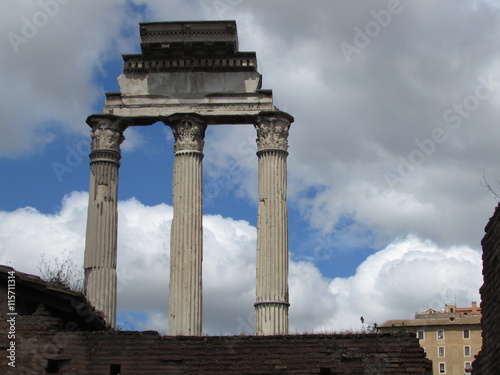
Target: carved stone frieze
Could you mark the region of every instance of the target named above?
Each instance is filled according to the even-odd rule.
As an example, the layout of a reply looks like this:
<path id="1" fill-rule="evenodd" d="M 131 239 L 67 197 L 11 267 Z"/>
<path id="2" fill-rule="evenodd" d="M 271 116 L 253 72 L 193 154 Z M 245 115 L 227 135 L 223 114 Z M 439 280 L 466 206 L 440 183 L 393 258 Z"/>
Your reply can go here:
<path id="1" fill-rule="evenodd" d="M 207 126 L 204 120 L 200 117 L 192 115 L 177 115 L 170 118 L 169 124 L 172 129 L 175 140 L 174 149 L 175 152 L 186 151 L 192 151 L 201 152 L 203 151 L 205 131 Z"/>
<path id="2" fill-rule="evenodd" d="M 257 141 L 258 151 L 270 149 L 287 151 L 288 147 L 288 138 L 290 123 L 290 119 L 281 112 L 271 113 L 273 112 L 264 114 L 258 116 L 255 124 L 254 124 L 257 131 Z"/>
<path id="3" fill-rule="evenodd" d="M 149 74 L 163 72 L 193 72 L 197 71 L 208 72 L 257 72 L 257 60 L 255 52 L 239 52 L 231 56 L 224 55 L 220 56 L 214 55 L 171 57 L 168 55 L 161 55 L 152 57 L 141 55 L 125 55 L 124 69 L 124 73 L 144 73 Z"/>

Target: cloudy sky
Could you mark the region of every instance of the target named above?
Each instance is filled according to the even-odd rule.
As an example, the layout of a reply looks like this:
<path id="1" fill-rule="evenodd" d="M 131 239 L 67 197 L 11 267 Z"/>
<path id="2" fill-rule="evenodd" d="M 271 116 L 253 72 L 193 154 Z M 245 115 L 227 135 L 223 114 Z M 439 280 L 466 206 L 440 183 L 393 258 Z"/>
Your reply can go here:
<path id="1" fill-rule="evenodd" d="M 89 178 L 89 136 L 85 118 L 102 110 L 105 92 L 119 91 L 116 79 L 122 68 L 121 54 L 139 53 L 139 21 L 236 19 L 241 51 L 256 51 L 264 88 L 273 89 L 276 106 L 296 117 L 290 132 L 288 161 L 290 236 L 291 332 L 324 332 L 361 328 L 360 315 L 370 324 L 396 318 L 411 318 L 414 312 L 442 308 L 446 303 L 464 306 L 479 298 L 478 290 L 482 282 L 480 242 L 484 228 L 497 203 L 494 194 L 484 187 L 485 178 L 495 193 L 500 194 L 500 154 L 497 143 L 500 138 L 500 10 L 496 1 L 442 0 L 397 1 L 171 0 L 19 0 L 0 3 L 0 166 L 3 178 L 0 187 L 0 262 L 23 272 L 39 274 L 40 257 L 65 259 L 70 253 L 77 266 L 82 267 Z M 256 131 L 250 126 L 213 126 L 207 129 L 204 164 L 205 204 L 204 229 L 204 333 L 253 333 L 257 192 Z M 126 129 L 120 173 L 119 208 L 119 325 L 127 329 L 167 330 L 169 249 L 173 139 L 170 129 L 158 123 L 150 127 Z"/>

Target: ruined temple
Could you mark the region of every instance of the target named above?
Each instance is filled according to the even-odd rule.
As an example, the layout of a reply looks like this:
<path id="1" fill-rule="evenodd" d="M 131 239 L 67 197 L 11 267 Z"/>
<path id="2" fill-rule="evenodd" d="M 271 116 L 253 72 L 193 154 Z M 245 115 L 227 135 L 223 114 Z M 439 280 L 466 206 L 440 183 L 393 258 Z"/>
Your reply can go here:
<path id="1" fill-rule="evenodd" d="M 263 89 L 255 52 L 239 52 L 236 23 L 232 21 L 210 22 L 160 22 L 140 24 L 141 54 L 124 55 L 123 74 L 118 77 L 120 93 L 107 93 L 102 113 L 89 116 L 86 123 L 91 127 L 90 184 L 84 266 L 85 270 L 85 294 L 73 292 L 5 266 L 0 266 L 0 330 L 8 332 L 9 319 L 15 318 L 16 367 L 6 367 L 8 374 L 42 374 L 46 373 L 122 375 L 131 374 L 351 374 L 362 375 L 395 374 L 431 375 L 432 367 L 415 335 L 407 333 L 332 334 L 290 335 L 288 327 L 288 222 L 286 205 L 288 136 L 293 117 L 273 105 L 272 91 Z M 257 220 L 255 336 L 202 336 L 201 308 L 202 304 L 202 165 L 205 129 L 220 124 L 256 127 L 259 194 Z M 174 138 L 173 199 L 174 215 L 171 231 L 168 335 L 163 336 L 156 332 L 125 332 L 116 330 L 118 173 L 121 157 L 120 144 L 125 141 L 127 127 L 148 126 L 159 122 L 171 127 Z M 14 280 L 18 294 L 14 310 L 9 310 L 7 280 Z M 8 352 L 11 344 L 6 336 L 2 336 L 1 347 Z"/>
<path id="2" fill-rule="evenodd" d="M 92 141 L 90 187 L 85 254 L 85 281 L 86 295 L 94 306 L 103 312 L 113 327 L 116 319 L 116 284 L 118 173 L 120 158 L 120 146 L 127 128 L 133 126 L 146 126 L 161 122 L 171 128 L 175 139 L 172 196 L 174 212 L 171 232 L 168 328 L 171 335 L 200 335 L 202 331 L 202 261 L 203 257 L 202 226 L 202 163 L 205 131 L 207 127 L 222 124 L 242 125 L 249 124 L 255 126 L 257 138 L 259 201 L 257 221 L 256 334 L 288 334 L 288 222 L 286 202 L 287 178 L 288 132 L 294 117 L 275 108 L 271 90 L 262 90 L 262 76 L 257 71 L 257 60 L 255 52 L 239 52 L 237 29 L 235 21 L 213 21 L 209 22 L 160 22 L 140 24 L 141 46 L 142 54 L 124 55 L 123 74 L 118 77 L 120 93 L 107 93 L 103 113 L 89 116 L 87 122 L 91 129 Z"/>

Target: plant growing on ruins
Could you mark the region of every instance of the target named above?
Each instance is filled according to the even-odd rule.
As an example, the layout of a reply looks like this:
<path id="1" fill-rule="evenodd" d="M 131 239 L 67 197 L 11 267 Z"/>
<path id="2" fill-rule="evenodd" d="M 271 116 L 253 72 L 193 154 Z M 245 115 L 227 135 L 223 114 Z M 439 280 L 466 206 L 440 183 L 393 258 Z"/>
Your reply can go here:
<path id="1" fill-rule="evenodd" d="M 500 182 L 497 177 L 496 180 L 496 189 L 491 185 L 487 179 L 485 171 L 483 167 L 483 180 L 481 184 L 481 186 L 485 187 L 493 194 L 494 198 L 496 201 L 500 201 L 500 194 L 495 190 L 500 186 Z"/>
<path id="2" fill-rule="evenodd" d="M 46 258 L 46 254 L 42 254 L 38 268 L 42 279 L 51 285 L 58 288 L 69 289 L 73 291 L 83 293 L 84 287 L 82 270 L 73 261 L 73 251 L 62 251 L 62 259 L 56 256 L 49 259 Z"/>

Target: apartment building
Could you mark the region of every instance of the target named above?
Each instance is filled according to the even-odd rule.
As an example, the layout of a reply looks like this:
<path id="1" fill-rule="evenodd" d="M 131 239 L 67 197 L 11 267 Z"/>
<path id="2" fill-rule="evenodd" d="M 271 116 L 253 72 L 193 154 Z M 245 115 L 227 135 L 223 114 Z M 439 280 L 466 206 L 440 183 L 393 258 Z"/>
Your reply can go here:
<path id="1" fill-rule="evenodd" d="M 428 359 L 433 361 L 433 374 L 439 374 L 458 375 L 469 374 L 476 354 L 480 351 L 482 343 L 481 328 L 481 309 L 476 302 L 472 302 L 472 307 L 460 308 L 454 305 L 447 305 L 441 312 L 430 309 L 425 312 L 415 314 L 415 319 L 397 320 L 390 320 L 377 327 L 383 332 L 397 332 L 401 331 L 412 332 L 418 337 L 420 344 L 424 349 Z"/>

